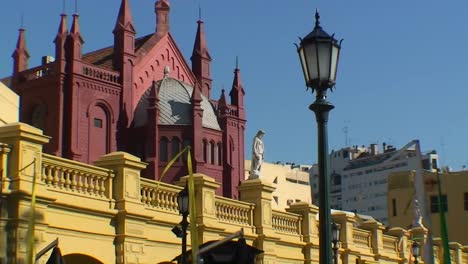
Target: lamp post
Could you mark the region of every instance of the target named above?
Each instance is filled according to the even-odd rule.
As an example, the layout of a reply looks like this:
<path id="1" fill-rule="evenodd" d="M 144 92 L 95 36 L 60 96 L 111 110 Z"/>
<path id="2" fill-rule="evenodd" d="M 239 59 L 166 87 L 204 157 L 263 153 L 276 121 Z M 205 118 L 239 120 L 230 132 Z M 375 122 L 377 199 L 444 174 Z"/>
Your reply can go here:
<path id="1" fill-rule="evenodd" d="M 340 237 L 340 225 L 334 222 L 332 224 L 332 236 L 333 250 L 333 254 L 334 264 L 338 264 L 338 253 Z"/>
<path id="2" fill-rule="evenodd" d="M 180 191 L 177 197 L 178 207 L 179 212 L 182 216 L 182 221 L 180 222 L 182 233 L 182 249 L 181 262 L 182 264 L 186 264 L 187 262 L 187 231 L 188 223 L 187 218 L 189 214 L 189 199 L 188 186 L 186 185 L 182 191 Z"/>
<path id="3" fill-rule="evenodd" d="M 328 114 L 334 107 L 331 103 L 327 101 L 327 90 L 333 88 L 335 84 L 341 41 L 338 42 L 333 35 L 331 36 L 324 31 L 320 25 L 318 11 L 315 12 L 315 27 L 307 36 L 300 40 L 300 44 L 296 45 L 304 75 L 306 86 L 316 93 L 316 101 L 309 106 L 316 116 L 318 135 L 318 161 L 319 183 L 319 241 L 320 247 L 319 258 L 320 264 L 331 264 L 331 227 L 330 229 L 331 217 L 329 199 L 329 195 L 330 183 L 328 171 L 328 147 L 327 130 Z"/>
<path id="4" fill-rule="evenodd" d="M 420 255 L 420 246 L 418 242 L 414 241 L 412 244 L 411 248 L 412 250 L 412 254 L 414 258 L 414 264 L 418 264 L 418 258 Z"/>

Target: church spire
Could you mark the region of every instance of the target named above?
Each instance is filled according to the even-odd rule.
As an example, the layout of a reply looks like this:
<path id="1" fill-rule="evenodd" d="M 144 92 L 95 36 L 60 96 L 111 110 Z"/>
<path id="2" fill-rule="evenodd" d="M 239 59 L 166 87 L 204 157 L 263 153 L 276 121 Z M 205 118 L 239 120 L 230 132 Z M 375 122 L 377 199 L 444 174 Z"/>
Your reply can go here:
<path id="1" fill-rule="evenodd" d="M 79 24 L 79 16 L 77 13 L 73 14 L 73 19 L 71 29 L 69 35 L 68 33 L 67 42 L 68 47 L 67 48 L 68 56 L 74 60 L 78 60 L 81 59 L 81 55 L 82 55 L 81 49 L 82 45 L 84 42 L 81 35 Z"/>
<path id="2" fill-rule="evenodd" d="M 191 59 L 192 63 L 192 70 L 194 74 L 201 86 L 201 92 L 210 99 L 210 95 L 212 83 L 210 72 L 211 57 L 209 53 L 206 40 L 204 27 L 204 23 L 201 18 L 197 21 L 198 25 L 195 41 Z"/>
<path id="3" fill-rule="evenodd" d="M 218 101 L 218 112 L 219 116 L 223 116 L 227 113 L 228 109 L 227 102 L 225 94 L 225 89 L 223 88 L 221 92 L 221 95 L 219 100 Z"/>
<path id="4" fill-rule="evenodd" d="M 133 26 L 133 21 L 130 8 L 128 1 L 129 0 L 122 0 L 119 12 L 114 30 L 114 32 L 118 31 L 119 30 L 127 30 L 132 32 L 135 33 L 134 24 Z"/>
<path id="5" fill-rule="evenodd" d="M 81 39 L 81 36 L 79 24 L 79 17 L 78 13 L 74 13 L 76 14 L 73 14 L 73 18 L 71 30 L 71 34 L 73 34 L 80 37 Z"/>
<path id="6" fill-rule="evenodd" d="M 66 19 L 67 21 L 67 16 L 64 12 L 63 14 L 62 12 L 60 22 L 58 29 L 57 34 L 54 41 L 56 47 L 55 52 L 55 56 L 56 60 L 66 59 L 65 58 L 64 47 L 66 39 L 68 33 L 67 24 Z"/>
<path id="7" fill-rule="evenodd" d="M 26 70 L 28 66 L 28 60 L 30 56 L 26 46 L 25 34 L 25 30 L 22 26 L 19 30 L 19 33 L 17 42 L 16 47 L 12 55 L 14 62 L 13 75 L 17 74 L 19 72 Z"/>
<path id="8" fill-rule="evenodd" d="M 135 30 L 128 0 L 122 0 L 115 26 L 113 33 L 114 35 L 114 54 L 113 58 L 114 66 L 117 70 L 123 71 L 124 63 L 128 58 L 125 57 L 134 57 L 134 47 L 136 31 Z"/>
<path id="9" fill-rule="evenodd" d="M 240 71 L 238 65 L 238 60 L 236 56 L 236 67 L 234 71 L 234 78 L 232 88 L 229 95 L 230 95 L 231 99 L 231 104 L 236 106 L 239 108 L 244 108 L 244 99 L 245 91 L 244 91 L 240 75 Z"/>
<path id="10" fill-rule="evenodd" d="M 159 0 L 155 2 L 156 23 L 156 34 L 162 36 L 169 32 L 169 13 L 170 9 L 169 0 Z"/>

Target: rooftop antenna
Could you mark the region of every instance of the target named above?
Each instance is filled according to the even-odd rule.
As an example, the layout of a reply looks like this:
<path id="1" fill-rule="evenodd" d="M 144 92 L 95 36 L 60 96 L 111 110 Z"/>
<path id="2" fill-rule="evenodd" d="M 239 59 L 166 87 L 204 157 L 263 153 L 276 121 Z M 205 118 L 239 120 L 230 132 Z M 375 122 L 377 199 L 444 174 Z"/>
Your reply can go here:
<path id="1" fill-rule="evenodd" d="M 236 56 L 236 69 L 238 69 L 239 64 L 239 60 L 237 54 Z"/>
<path id="2" fill-rule="evenodd" d="M 25 7 L 24 2 L 24 1 L 25 0 L 21 1 L 21 5 L 20 9 L 21 7 L 20 22 L 20 28 L 23 29 L 24 29 L 24 5 Z"/>
<path id="3" fill-rule="evenodd" d="M 445 159 L 441 158 L 445 156 L 445 143 L 444 136 L 441 136 L 441 155 L 439 157 L 439 162 L 438 167 L 440 168 L 444 167 L 441 165 L 444 164 L 443 160 Z"/>
<path id="4" fill-rule="evenodd" d="M 349 141 L 348 132 L 349 134 L 348 126 L 346 126 L 343 128 L 343 132 L 345 137 L 345 147 L 349 146 Z"/>
<path id="5" fill-rule="evenodd" d="M 20 19 L 20 28 L 23 29 L 24 27 L 24 12 L 22 11 Z"/>
<path id="6" fill-rule="evenodd" d="M 343 127 L 343 131 L 345 139 L 345 147 L 348 147 L 350 145 L 349 132 L 349 128 L 347 124 L 350 122 L 347 120 L 345 120 L 345 126 Z"/>
<path id="7" fill-rule="evenodd" d="M 78 0 L 75 0 L 75 14 L 78 14 Z"/>
<path id="8" fill-rule="evenodd" d="M 66 4 L 65 0 L 62 0 L 62 13 L 65 14 L 66 10 Z"/>
<path id="9" fill-rule="evenodd" d="M 201 6 L 199 3 L 199 20 L 202 20 L 201 11 Z"/>

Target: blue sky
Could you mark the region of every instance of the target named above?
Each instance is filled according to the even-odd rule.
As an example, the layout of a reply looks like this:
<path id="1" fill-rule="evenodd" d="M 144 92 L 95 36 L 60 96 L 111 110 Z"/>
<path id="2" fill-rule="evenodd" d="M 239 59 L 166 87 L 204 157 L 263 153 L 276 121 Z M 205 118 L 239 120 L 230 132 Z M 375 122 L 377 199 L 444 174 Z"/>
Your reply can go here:
<path id="1" fill-rule="evenodd" d="M 316 119 L 307 106 L 314 101 L 314 95 L 306 91 L 294 43 L 313 29 L 315 7 L 320 9 L 322 27 L 329 33 L 344 39 L 335 92 L 329 94 L 329 100 L 337 107 L 330 113 L 329 130 L 329 150 L 345 146 L 345 126 L 348 130 L 348 139 L 351 145 L 365 145 L 384 142 L 400 147 L 413 139 L 420 139 L 423 150 L 437 149 L 442 163 L 457 170 L 468 163 L 467 147 L 468 117 L 465 105 L 468 97 L 468 55 L 467 2 L 461 0 L 441 2 L 433 0 L 400 0 L 386 1 L 364 0 L 321 0 L 317 1 L 239 0 L 234 1 L 194 0 L 171 0 L 171 31 L 188 61 L 191 55 L 198 16 L 198 7 L 201 6 L 208 44 L 212 57 L 213 97 L 218 98 L 222 87 L 231 88 L 235 59 L 238 55 L 245 90 L 248 120 L 246 150 L 250 149 L 251 140 L 258 129 L 265 129 L 266 160 L 275 162 L 316 163 Z M 53 42 L 62 9 L 62 0 L 18 0 L 2 3 L 0 21 L 0 77 L 10 75 L 12 67 L 11 53 L 14 49 L 22 13 L 27 35 L 27 44 L 31 55 L 30 66 L 39 65 L 41 56 L 54 54 Z M 85 52 L 110 45 L 113 40 L 112 31 L 119 6 L 120 0 L 77 0 Z M 154 0 L 130 0 L 138 37 L 155 31 Z M 74 1 L 66 0 L 66 13 L 73 14 Z"/>

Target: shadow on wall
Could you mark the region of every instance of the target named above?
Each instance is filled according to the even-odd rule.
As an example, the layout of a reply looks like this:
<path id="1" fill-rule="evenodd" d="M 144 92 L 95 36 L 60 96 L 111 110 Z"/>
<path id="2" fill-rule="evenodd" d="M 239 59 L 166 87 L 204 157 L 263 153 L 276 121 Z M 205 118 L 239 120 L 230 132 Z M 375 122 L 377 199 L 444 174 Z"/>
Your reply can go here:
<path id="1" fill-rule="evenodd" d="M 68 254 L 63 257 L 65 261 L 65 263 L 70 264 L 102 264 L 104 263 L 92 257 L 86 255 L 80 254 Z"/>

